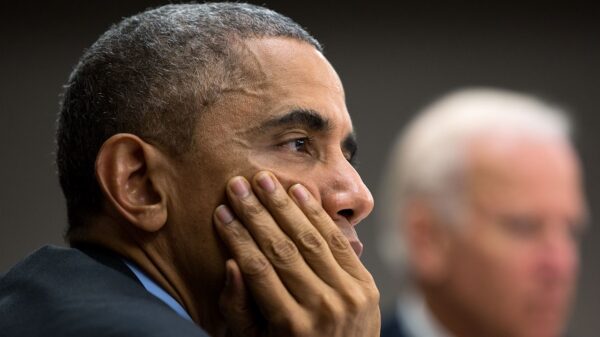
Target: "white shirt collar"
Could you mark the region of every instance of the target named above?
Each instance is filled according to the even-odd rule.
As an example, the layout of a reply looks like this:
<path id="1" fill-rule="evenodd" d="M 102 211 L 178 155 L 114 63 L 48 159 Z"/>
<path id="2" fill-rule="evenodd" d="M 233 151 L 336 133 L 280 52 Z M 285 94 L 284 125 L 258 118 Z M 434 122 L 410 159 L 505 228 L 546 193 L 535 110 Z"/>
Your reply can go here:
<path id="1" fill-rule="evenodd" d="M 398 300 L 396 313 L 398 321 L 401 323 L 410 337 L 421 337 L 425 336 L 430 337 L 453 337 L 440 323 L 433 315 L 427 305 L 423 297 L 412 290 L 411 292 L 404 293 Z"/>

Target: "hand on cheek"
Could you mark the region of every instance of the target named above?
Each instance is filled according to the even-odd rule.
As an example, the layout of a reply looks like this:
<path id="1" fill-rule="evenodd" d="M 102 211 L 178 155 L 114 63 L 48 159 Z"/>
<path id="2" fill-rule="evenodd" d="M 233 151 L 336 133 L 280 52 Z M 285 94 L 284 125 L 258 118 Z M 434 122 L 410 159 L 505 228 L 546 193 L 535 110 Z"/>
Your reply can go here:
<path id="1" fill-rule="evenodd" d="M 379 336 L 380 314 L 378 305 L 379 293 L 372 278 L 352 249 L 348 241 L 333 221 L 309 192 L 299 184 L 293 185 L 286 191 L 272 173 L 263 171 L 256 174 L 250 183 L 242 177 L 236 177 L 230 180 L 227 187 L 228 198 L 232 209 L 222 204 L 215 210 L 214 221 L 219 234 L 231 253 L 232 259 L 227 262 L 227 282 L 221 298 L 221 310 L 229 323 L 230 333 L 236 336 L 373 336 Z"/>

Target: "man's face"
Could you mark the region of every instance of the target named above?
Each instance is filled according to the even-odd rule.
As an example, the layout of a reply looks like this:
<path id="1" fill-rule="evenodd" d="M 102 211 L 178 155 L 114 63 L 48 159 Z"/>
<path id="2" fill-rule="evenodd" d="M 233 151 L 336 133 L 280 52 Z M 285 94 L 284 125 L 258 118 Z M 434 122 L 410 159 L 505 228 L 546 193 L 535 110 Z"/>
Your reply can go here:
<path id="1" fill-rule="evenodd" d="M 353 227 L 371 212 L 373 205 L 372 196 L 351 164 L 356 147 L 350 117 L 346 109 L 343 89 L 337 74 L 321 54 L 308 44 L 289 39 L 271 38 L 245 41 L 240 50 L 248 69 L 245 82 L 228 87 L 222 97 L 200 116 L 195 137 L 196 146 L 191 155 L 176 167 L 168 220 L 173 241 L 177 246 L 175 256 L 178 270 L 184 270 L 193 281 L 211 282 L 195 286 L 212 291 L 220 288 L 223 280 L 224 254 L 212 224 L 212 215 L 216 206 L 225 202 L 225 188 L 227 180 L 236 175 L 250 177 L 259 170 L 267 169 L 273 172 L 286 188 L 298 182 L 307 187 L 322 203 L 324 208 L 342 230 L 359 253 L 362 248 Z"/>
<path id="2" fill-rule="evenodd" d="M 470 149 L 467 171 L 467 213 L 465 226 L 454 235 L 446 290 L 457 306 L 454 310 L 463 311 L 472 322 L 477 322 L 486 336 L 547 337 L 560 335 L 566 319 L 575 284 L 578 267 L 578 248 L 577 233 L 581 230 L 584 208 L 577 161 L 571 147 L 559 142 L 542 142 L 525 139 L 502 140 L 485 137 L 476 141 Z"/>

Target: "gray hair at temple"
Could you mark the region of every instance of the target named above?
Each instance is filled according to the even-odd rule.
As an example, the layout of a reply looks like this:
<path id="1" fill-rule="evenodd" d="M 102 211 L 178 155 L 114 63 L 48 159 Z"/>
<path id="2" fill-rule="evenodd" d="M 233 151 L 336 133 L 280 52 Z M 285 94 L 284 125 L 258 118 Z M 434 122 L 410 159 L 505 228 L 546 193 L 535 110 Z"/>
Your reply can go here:
<path id="1" fill-rule="evenodd" d="M 571 130 L 571 123 L 565 112 L 559 108 L 532 96 L 500 89 L 486 88 L 469 88 L 453 92 L 434 102 L 415 117 L 399 135 L 393 148 L 380 186 L 379 205 L 379 253 L 392 272 L 402 281 L 411 273 L 407 264 L 408 251 L 403 236 L 404 220 L 403 215 L 409 202 L 418 198 L 426 201 L 439 216 L 447 219 L 450 224 L 459 226 L 464 209 L 464 178 L 467 173 L 465 167 L 468 142 L 477 137 L 533 137 L 537 139 L 570 142 Z"/>

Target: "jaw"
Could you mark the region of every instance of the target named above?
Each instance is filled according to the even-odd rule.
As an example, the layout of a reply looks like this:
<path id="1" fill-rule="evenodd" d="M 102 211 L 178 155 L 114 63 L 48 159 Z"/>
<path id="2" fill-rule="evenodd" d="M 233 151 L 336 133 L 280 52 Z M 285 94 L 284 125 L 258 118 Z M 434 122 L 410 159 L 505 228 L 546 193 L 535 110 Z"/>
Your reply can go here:
<path id="1" fill-rule="evenodd" d="M 225 324 L 218 309 L 218 297 L 224 283 L 224 270 L 225 258 L 222 249 L 216 248 L 221 257 L 200 259 L 196 251 L 195 261 L 203 260 L 211 263 L 203 266 L 188 261 L 185 254 L 175 251 L 170 242 L 177 242 L 170 239 L 172 234 L 167 229 L 152 233 L 146 233 L 133 229 L 125 223 L 121 223 L 107 215 L 99 215 L 89 222 L 84 233 L 80 233 L 68 240 L 70 244 L 86 243 L 100 245 L 133 262 L 183 306 L 193 320 L 213 336 L 223 335 Z M 207 242 L 201 242 L 196 246 L 200 251 L 202 245 Z M 180 264 L 187 264 L 183 268 Z M 218 242 L 214 237 L 213 242 Z M 218 261 L 223 261 L 221 265 Z"/>

